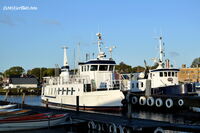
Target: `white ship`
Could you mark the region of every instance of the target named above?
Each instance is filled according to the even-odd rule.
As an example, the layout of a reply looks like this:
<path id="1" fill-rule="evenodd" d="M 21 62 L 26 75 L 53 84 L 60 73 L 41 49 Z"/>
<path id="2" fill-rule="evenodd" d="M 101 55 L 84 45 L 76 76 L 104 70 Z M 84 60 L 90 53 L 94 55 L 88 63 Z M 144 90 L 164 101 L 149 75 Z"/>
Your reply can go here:
<path id="1" fill-rule="evenodd" d="M 44 87 L 43 85 L 42 91 L 41 98 L 43 102 L 48 101 L 49 104 L 71 108 L 76 108 L 76 96 L 79 96 L 79 105 L 80 109 L 87 110 L 100 110 L 105 111 L 111 110 L 113 111 L 120 110 L 122 106 L 121 101 L 125 98 L 121 90 L 121 84 L 119 80 L 115 80 L 114 72 L 116 63 L 112 58 L 106 59 L 106 54 L 101 50 L 102 41 L 102 37 L 101 33 L 97 33 L 98 41 L 98 49 L 99 53 L 96 59 L 92 59 L 88 61 L 79 63 L 78 73 L 74 74 L 69 74 L 69 68 L 66 51 L 68 47 L 64 47 L 64 64 L 61 70 L 61 74 L 57 77 L 46 77 Z"/>
<path id="2" fill-rule="evenodd" d="M 162 41 L 162 37 L 159 37 L 159 55 L 160 55 L 159 59 L 157 59 L 155 58 L 154 60 L 158 65 L 157 69 L 149 70 L 148 71 L 147 66 L 145 72 L 143 72 L 132 75 L 132 78 L 130 86 L 130 91 L 136 93 L 144 93 L 147 95 L 188 95 L 190 92 L 191 94 L 196 91 L 192 84 L 180 84 L 178 80 L 178 75 L 179 69 L 175 68 L 173 68 L 170 64 L 169 60 L 167 58 L 164 63 L 164 46 Z"/>

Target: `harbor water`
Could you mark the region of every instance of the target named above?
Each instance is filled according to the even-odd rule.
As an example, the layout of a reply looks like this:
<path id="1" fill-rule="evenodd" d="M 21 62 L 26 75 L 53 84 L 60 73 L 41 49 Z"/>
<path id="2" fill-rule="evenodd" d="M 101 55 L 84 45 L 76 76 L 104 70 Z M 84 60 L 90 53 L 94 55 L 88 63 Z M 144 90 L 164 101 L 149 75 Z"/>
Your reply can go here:
<path id="1" fill-rule="evenodd" d="M 136 110 L 133 109 L 132 117 L 135 118 L 149 119 L 153 120 L 164 121 L 172 123 L 190 124 L 190 123 L 194 124 L 195 123 L 200 123 L 200 120 L 198 121 L 188 118 L 186 114 L 168 113 L 164 112 L 166 113 L 155 112 Z M 92 132 L 90 131 L 88 131 L 86 127 L 82 127 L 80 126 L 77 128 L 78 127 L 61 126 L 63 127 L 59 127 L 47 129 L 43 129 L 27 131 L 16 131 L 16 133 L 41 133 L 45 132 L 52 133 L 82 133 L 83 131 L 86 132 Z M 41 102 L 41 98 L 40 96 L 30 95 L 29 96 L 25 96 L 25 104 L 32 105 L 43 106 L 43 104 Z M 22 96 L 8 96 L 8 101 L 15 103 L 22 103 Z M 0 100 L 4 100 L 5 96 L 1 95 L 0 96 Z M 117 113 L 113 115 L 124 115 L 121 113 Z M 93 132 L 95 132 L 95 131 L 91 131 Z"/>

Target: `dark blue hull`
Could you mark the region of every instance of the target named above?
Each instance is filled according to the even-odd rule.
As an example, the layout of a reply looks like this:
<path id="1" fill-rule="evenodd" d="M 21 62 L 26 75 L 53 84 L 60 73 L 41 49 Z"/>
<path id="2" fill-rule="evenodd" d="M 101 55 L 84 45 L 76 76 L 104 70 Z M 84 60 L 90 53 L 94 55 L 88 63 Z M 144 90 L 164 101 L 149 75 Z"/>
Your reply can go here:
<path id="1" fill-rule="evenodd" d="M 170 86 L 155 88 L 151 88 L 151 94 L 154 95 L 187 95 L 191 93 L 196 92 L 195 88 L 193 84 L 181 84 L 183 85 L 178 85 Z"/>

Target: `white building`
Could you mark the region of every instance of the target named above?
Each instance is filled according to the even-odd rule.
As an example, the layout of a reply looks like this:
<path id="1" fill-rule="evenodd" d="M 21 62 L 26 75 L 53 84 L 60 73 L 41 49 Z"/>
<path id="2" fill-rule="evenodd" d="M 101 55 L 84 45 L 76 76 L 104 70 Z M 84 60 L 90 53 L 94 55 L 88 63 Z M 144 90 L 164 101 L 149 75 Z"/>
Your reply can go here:
<path id="1" fill-rule="evenodd" d="M 9 80 L 7 84 L 4 88 L 5 89 L 21 88 L 37 88 L 38 86 L 38 82 L 36 78 L 23 77 L 20 77 L 16 78 L 9 78 Z"/>

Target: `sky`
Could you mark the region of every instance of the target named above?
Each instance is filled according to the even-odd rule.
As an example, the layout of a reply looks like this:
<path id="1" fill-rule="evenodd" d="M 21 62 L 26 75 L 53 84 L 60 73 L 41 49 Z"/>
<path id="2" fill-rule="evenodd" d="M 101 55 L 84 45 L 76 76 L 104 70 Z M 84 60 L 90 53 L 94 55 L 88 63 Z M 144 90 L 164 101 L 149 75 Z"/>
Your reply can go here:
<path id="1" fill-rule="evenodd" d="M 155 38 L 159 36 L 163 36 L 163 40 L 165 44 L 165 58 L 170 59 L 173 65 L 180 68 L 182 64 L 190 66 L 194 58 L 199 57 L 200 45 L 200 1 L 198 0 L 139 0 L 81 0 L 0 0 L 0 73 L 13 66 L 21 66 L 26 70 L 38 67 L 48 67 L 53 68 L 57 64 L 62 67 L 63 59 L 63 53 L 62 46 L 68 46 L 68 59 L 71 68 L 74 68 L 74 60 L 85 61 L 85 53 L 89 53 L 92 58 L 92 53 L 97 54 L 97 41 L 96 32 L 102 32 L 102 38 L 104 43 L 102 47 L 109 57 L 108 49 L 104 47 L 117 46 L 113 51 L 113 57 L 117 63 L 123 62 L 132 66 L 144 65 L 144 60 L 146 60 L 148 65 L 153 65 L 152 58 L 158 56 L 158 42 Z M 22 10 L 17 7 L 30 7 L 26 10 Z M 16 9 L 7 9 L 11 7 Z M 80 47 L 77 46 L 80 42 Z"/>

